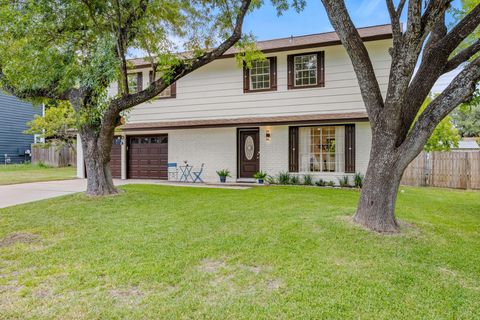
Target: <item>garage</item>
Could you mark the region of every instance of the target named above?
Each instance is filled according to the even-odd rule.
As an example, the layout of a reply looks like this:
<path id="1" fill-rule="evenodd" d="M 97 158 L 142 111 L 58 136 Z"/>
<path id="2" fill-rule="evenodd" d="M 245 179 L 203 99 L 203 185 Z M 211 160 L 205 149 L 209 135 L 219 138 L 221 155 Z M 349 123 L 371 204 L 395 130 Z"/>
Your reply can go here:
<path id="1" fill-rule="evenodd" d="M 129 137 L 128 159 L 127 163 L 128 169 L 128 178 L 133 179 L 168 179 L 168 135 L 157 135 L 155 136 L 147 136 Z"/>
<path id="2" fill-rule="evenodd" d="M 112 177 L 115 178 L 120 179 L 121 177 L 121 147 L 122 141 L 121 137 L 115 137 L 113 140 L 111 153 L 110 158 L 110 169 Z"/>

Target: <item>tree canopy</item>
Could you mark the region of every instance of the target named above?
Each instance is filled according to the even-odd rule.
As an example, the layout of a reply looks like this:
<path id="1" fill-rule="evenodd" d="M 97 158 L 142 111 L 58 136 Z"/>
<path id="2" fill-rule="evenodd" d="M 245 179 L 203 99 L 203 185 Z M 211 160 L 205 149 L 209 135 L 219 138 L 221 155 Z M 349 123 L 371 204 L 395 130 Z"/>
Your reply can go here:
<path id="1" fill-rule="evenodd" d="M 480 93 L 478 90 L 475 97 L 471 102 L 463 104 L 452 113 L 452 120 L 455 126 L 459 131 L 462 136 L 467 137 L 480 137 Z"/>
<path id="2" fill-rule="evenodd" d="M 25 133 L 39 135 L 47 141 L 52 142 L 58 146 L 65 145 L 75 149 L 76 134 L 74 130 L 76 127 L 76 119 L 74 111 L 70 104 L 64 101 L 60 101 L 58 102 L 51 102 L 52 105 L 45 106 L 45 113 L 43 116 L 35 115 L 35 119 L 27 123 L 29 129 L 25 131 Z"/>

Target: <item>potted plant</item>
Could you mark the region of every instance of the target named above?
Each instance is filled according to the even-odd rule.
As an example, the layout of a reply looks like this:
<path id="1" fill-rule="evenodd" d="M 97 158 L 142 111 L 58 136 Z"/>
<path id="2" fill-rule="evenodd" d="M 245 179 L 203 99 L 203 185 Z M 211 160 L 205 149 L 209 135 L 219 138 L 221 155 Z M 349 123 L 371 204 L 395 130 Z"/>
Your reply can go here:
<path id="1" fill-rule="evenodd" d="M 221 184 L 222 183 L 225 183 L 227 177 L 231 177 L 230 172 L 228 169 L 223 169 L 216 172 L 220 179 Z"/>
<path id="2" fill-rule="evenodd" d="M 253 177 L 257 180 L 259 184 L 263 184 L 266 177 L 267 177 L 267 173 L 262 171 L 259 171 L 255 173 Z"/>

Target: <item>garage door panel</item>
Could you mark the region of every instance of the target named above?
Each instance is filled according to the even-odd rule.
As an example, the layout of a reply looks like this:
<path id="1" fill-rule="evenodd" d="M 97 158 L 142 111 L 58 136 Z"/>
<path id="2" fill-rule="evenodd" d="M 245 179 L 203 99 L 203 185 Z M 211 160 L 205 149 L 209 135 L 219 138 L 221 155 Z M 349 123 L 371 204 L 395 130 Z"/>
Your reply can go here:
<path id="1" fill-rule="evenodd" d="M 131 137 L 130 142 L 129 163 L 128 167 L 129 173 L 129 178 L 147 179 L 145 178 L 154 179 L 167 179 L 168 175 L 168 138 L 165 134 L 160 136 L 142 137 Z"/>
<path id="2" fill-rule="evenodd" d="M 121 178 L 121 144 L 122 142 L 121 137 L 115 137 L 112 143 L 112 147 L 110 155 L 110 163 L 109 163 L 111 174 L 113 178 Z"/>

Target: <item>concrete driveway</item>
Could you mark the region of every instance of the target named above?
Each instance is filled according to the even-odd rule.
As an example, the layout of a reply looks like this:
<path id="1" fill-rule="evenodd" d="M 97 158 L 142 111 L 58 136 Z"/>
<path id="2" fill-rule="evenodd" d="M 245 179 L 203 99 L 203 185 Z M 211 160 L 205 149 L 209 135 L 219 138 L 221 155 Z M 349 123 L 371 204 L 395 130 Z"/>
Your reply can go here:
<path id="1" fill-rule="evenodd" d="M 44 182 L 28 183 L 12 185 L 6 185 L 0 186 L 0 208 L 3 208 L 26 203 L 37 201 L 75 193 L 86 191 L 86 179 L 75 179 L 73 180 L 54 181 Z M 215 188 L 220 187 L 236 189 L 246 189 L 249 187 L 227 186 L 223 186 L 199 184 L 179 183 L 155 180 L 137 180 L 133 179 L 129 180 L 119 180 L 115 179 L 114 183 L 116 186 L 128 184 L 158 184 L 174 186 L 209 187 Z"/>

